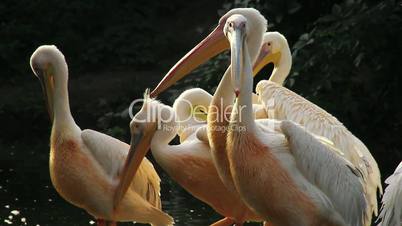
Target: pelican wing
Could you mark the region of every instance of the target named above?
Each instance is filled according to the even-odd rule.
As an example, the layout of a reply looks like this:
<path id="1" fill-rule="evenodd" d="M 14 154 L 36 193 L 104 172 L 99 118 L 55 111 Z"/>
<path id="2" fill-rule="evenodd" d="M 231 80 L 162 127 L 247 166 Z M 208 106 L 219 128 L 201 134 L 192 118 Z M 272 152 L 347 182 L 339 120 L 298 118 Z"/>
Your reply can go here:
<path id="1" fill-rule="evenodd" d="M 81 137 L 84 143 L 91 155 L 97 162 L 104 171 L 112 180 L 117 178 L 124 165 L 125 160 L 129 149 L 129 145 L 119 140 L 112 137 L 96 131 L 88 129 L 81 132 Z M 161 205 L 160 200 L 160 179 L 152 164 L 148 159 L 144 158 L 132 183 L 130 189 L 132 189 L 142 197 L 155 206 L 160 208 Z"/>
<path id="2" fill-rule="evenodd" d="M 382 220 L 379 226 L 402 226 L 402 161 L 394 172 L 394 174 L 387 178 L 385 182 L 388 185 L 385 191 L 384 195 L 382 199 L 382 204 L 381 211 L 378 218 Z"/>
<path id="3" fill-rule="evenodd" d="M 347 160 L 338 154 L 334 147 L 330 143 L 321 141 L 302 127 L 291 121 L 283 121 L 281 124 L 281 129 L 288 139 L 290 150 L 295 159 L 297 166 L 304 176 L 311 183 L 315 185 L 329 197 L 338 211 L 342 216 L 347 224 L 353 226 L 358 226 L 365 225 L 366 214 L 366 201 L 365 192 L 362 181 L 363 177 L 360 171 Z"/>
<path id="4" fill-rule="evenodd" d="M 360 170 L 367 179 L 367 188 L 370 211 L 376 214 L 378 210 L 377 201 L 377 187 L 382 194 L 382 188 L 379 168 L 375 160 L 365 145 L 357 138 L 336 118 L 321 108 L 301 96 L 282 86 L 270 81 L 265 80 L 259 82 L 256 88 L 260 101 L 265 107 L 268 117 L 281 120 L 290 120 L 304 126 L 310 132 L 326 138 L 334 143 L 335 147 L 355 166 Z M 371 213 L 369 217 L 371 220 Z"/>

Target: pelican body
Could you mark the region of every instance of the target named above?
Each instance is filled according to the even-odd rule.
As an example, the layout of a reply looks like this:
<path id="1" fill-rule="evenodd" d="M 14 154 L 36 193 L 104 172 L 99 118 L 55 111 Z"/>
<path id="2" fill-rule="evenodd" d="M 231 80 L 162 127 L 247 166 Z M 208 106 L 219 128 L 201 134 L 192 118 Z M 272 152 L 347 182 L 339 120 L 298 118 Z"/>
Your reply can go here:
<path id="1" fill-rule="evenodd" d="M 310 158 L 313 151 L 321 164 L 328 161 L 331 156 L 336 163 L 335 167 L 327 164 L 328 168 L 337 172 L 334 176 L 338 177 L 343 174 L 352 180 L 355 187 L 349 186 L 334 186 L 344 192 L 349 191 L 353 192 L 352 200 L 348 200 L 356 209 L 356 214 L 363 214 L 362 207 L 365 207 L 363 188 L 359 177 L 350 172 L 346 162 L 339 158 L 335 158 L 332 152 L 302 128 L 290 121 L 278 121 L 280 131 L 275 130 L 275 126 L 262 129 L 257 127 L 257 123 L 251 111 L 253 82 L 252 71 L 252 59 L 258 56 L 254 46 L 260 47 L 260 43 L 249 42 L 251 36 L 260 34 L 249 32 L 258 30 L 255 26 L 262 27 L 254 22 L 266 20 L 260 15 L 255 17 L 246 14 L 235 14 L 227 19 L 227 23 L 233 24 L 228 30 L 230 43 L 241 50 L 232 53 L 232 65 L 234 69 L 231 76 L 233 87 L 236 93 L 237 99 L 232 111 L 230 124 L 227 141 L 227 154 L 229 161 L 231 175 L 237 189 L 245 201 L 263 216 L 271 217 L 274 224 L 283 225 L 320 225 L 335 226 L 346 225 L 346 219 L 350 225 L 362 225 L 362 218 L 345 214 L 340 207 L 346 207 L 346 203 L 337 203 L 336 197 L 331 189 L 328 189 L 328 182 L 311 172 L 311 168 L 315 167 Z M 338 166 L 341 170 L 336 170 Z"/>
<path id="2" fill-rule="evenodd" d="M 128 178 L 138 173 L 136 170 L 139 164 L 150 149 L 155 159 L 158 163 L 168 174 L 175 181 L 196 198 L 206 203 L 225 218 L 213 224 L 215 226 L 234 225 L 242 225 L 244 221 L 261 221 L 263 219 L 247 208 L 241 199 L 232 193 L 225 187 L 220 179 L 212 161 L 208 140 L 199 139 L 200 136 L 205 138 L 205 113 L 212 96 L 205 91 L 200 89 L 191 89 L 182 93 L 175 101 L 173 108 L 150 98 L 146 92 L 143 107 L 134 117 L 130 125 L 132 136 L 129 164 L 123 174 L 129 174 Z M 177 145 L 170 145 L 169 143 L 177 134 L 181 135 L 180 136 L 181 143 Z M 157 117 L 149 117 L 149 115 L 155 116 Z"/>
<path id="3" fill-rule="evenodd" d="M 382 194 L 381 176 L 377 163 L 366 146 L 356 137 L 335 117 L 320 107 L 283 86 L 285 80 L 289 74 L 292 62 L 292 58 L 289 46 L 285 37 L 278 32 L 267 32 L 264 36 L 263 43 L 257 60 L 254 66 L 254 74 L 256 74 L 262 69 L 265 64 L 273 62 L 274 68 L 269 80 L 263 80 L 258 83 L 256 87 L 256 91 L 258 95 L 260 104 L 262 104 L 269 118 L 281 120 L 290 120 L 304 126 L 309 131 L 317 135 L 327 138 L 336 147 L 341 151 L 341 154 L 362 172 L 365 178 L 364 185 L 367 192 L 366 197 L 368 201 L 367 210 L 368 213 L 366 221 L 367 225 L 371 225 L 372 214 L 377 215 L 378 211 L 377 200 L 377 190 Z"/>
<path id="4" fill-rule="evenodd" d="M 160 179 L 150 162 L 146 160 L 140 165 L 138 173 L 129 187 L 128 191 L 122 199 L 117 208 L 113 206 L 116 189 L 119 179 L 119 173 L 122 169 L 129 149 L 128 145 L 114 138 L 92 130 L 81 130 L 75 122 L 70 111 L 67 86 L 68 78 L 68 68 L 63 55 L 55 46 L 41 46 L 33 54 L 30 61 L 33 72 L 41 81 L 52 125 L 50 144 L 50 154 L 49 165 L 51 180 L 55 189 L 65 200 L 74 205 L 85 210 L 98 220 L 98 225 L 105 225 L 105 220 L 114 223 L 118 221 L 134 221 L 151 224 L 157 226 L 164 226 L 173 224 L 173 218 L 161 211 L 160 188 Z"/>

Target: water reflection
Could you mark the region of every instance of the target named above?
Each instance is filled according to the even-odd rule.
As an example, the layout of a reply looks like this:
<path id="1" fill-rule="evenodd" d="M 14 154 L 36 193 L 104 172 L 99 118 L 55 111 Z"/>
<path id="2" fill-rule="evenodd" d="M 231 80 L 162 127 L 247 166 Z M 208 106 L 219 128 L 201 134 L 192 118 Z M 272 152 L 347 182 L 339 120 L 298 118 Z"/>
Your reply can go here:
<path id="1" fill-rule="evenodd" d="M 39 151 L 32 151 L 32 145 L 29 150 L 22 147 L 14 148 L 1 148 L 0 159 L 0 225 L 20 225 L 47 226 L 96 225 L 93 218 L 84 211 L 69 204 L 57 195 L 50 183 L 48 168 L 48 147 L 37 147 Z M 177 226 L 203 226 L 207 225 L 221 218 L 211 208 L 192 197 L 166 175 L 165 175 L 161 169 L 157 168 L 162 178 L 162 192 L 163 206 L 164 210 L 174 217 Z M 118 225 L 133 225 L 133 223 L 122 223 Z M 254 225 L 260 225 L 250 223 L 249 226 Z"/>

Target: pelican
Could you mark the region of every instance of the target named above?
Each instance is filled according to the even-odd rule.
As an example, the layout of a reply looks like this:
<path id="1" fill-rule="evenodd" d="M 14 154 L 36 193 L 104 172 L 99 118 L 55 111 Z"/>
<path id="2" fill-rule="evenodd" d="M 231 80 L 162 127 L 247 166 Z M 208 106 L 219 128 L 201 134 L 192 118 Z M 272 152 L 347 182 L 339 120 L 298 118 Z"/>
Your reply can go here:
<path id="1" fill-rule="evenodd" d="M 263 219 L 247 208 L 241 199 L 227 190 L 220 179 L 212 161 L 208 141 L 198 139 L 198 133 L 204 133 L 205 123 L 205 115 L 211 99 L 211 95 L 202 89 L 197 88 L 185 91 L 178 97 L 174 103 L 173 108 L 163 104 L 149 97 L 149 92 L 144 94 L 144 102 L 140 111 L 135 115 L 130 124 L 132 137 L 127 169 L 123 173 L 123 178 L 130 178 L 136 174 L 136 170 L 141 161 L 150 149 L 156 161 L 168 174 L 175 181 L 196 198 L 206 203 L 225 218 L 218 221 L 212 224 L 214 226 L 242 225 L 244 221 L 261 221 Z M 169 144 L 176 134 L 180 135 L 180 145 L 174 145 Z"/>
<path id="2" fill-rule="evenodd" d="M 263 34 L 265 18 L 257 12 L 253 13 L 244 13 L 240 11 L 233 14 L 227 19 L 224 31 L 231 45 L 231 56 L 232 62 L 231 85 L 237 97 L 232 111 L 227 141 L 227 155 L 229 160 L 230 172 L 236 188 L 245 202 L 263 216 L 269 217 L 275 225 L 325 225 L 330 226 L 353 225 L 363 225 L 365 216 L 366 202 L 364 194 L 363 179 L 356 168 L 348 161 L 338 154 L 335 148 L 323 142 L 292 121 L 282 120 L 284 121 L 271 122 L 278 125 L 264 128 L 258 127 L 252 112 L 252 93 L 253 85 L 252 62 L 257 57 Z M 260 42 L 253 42 L 254 36 L 260 36 Z M 326 169 L 320 169 L 321 165 L 326 165 Z M 332 179 L 340 182 L 334 183 L 330 180 Z M 269 120 L 265 120 L 261 123 L 269 122 Z"/>
<path id="3" fill-rule="evenodd" d="M 226 153 L 226 138 L 228 129 L 230 112 L 231 112 L 234 99 L 233 91 L 229 89 L 231 68 L 229 67 L 224 74 L 215 92 L 208 111 L 207 122 L 208 120 L 207 138 L 211 147 L 212 158 L 215 166 L 222 181 L 228 190 L 233 194 L 235 194 L 237 199 L 242 199 L 236 189 L 229 171 L 229 162 Z M 216 54 L 215 48 L 222 49 L 229 47 L 228 43 L 223 35 L 223 31 L 225 24 L 225 20 L 232 14 L 239 10 L 235 9 L 226 14 L 220 19 L 218 27 L 205 39 L 175 65 L 168 73 L 153 92 L 154 96 L 168 87 L 181 78 L 193 68 L 191 67 L 181 66 L 188 62 L 201 64 L 203 61 L 203 57 Z M 256 36 L 251 37 L 253 42 L 261 42 L 261 37 Z M 259 52 L 260 45 L 254 50 Z M 255 11 L 245 10 L 249 13 L 254 13 Z M 264 32 L 266 29 L 262 28 L 260 32 Z M 204 49 L 205 53 L 198 50 Z M 211 53 L 207 52 L 212 49 Z"/>
<path id="4" fill-rule="evenodd" d="M 265 65 L 270 62 L 274 63 L 274 69 L 269 80 L 262 80 L 257 84 L 256 89 L 259 101 L 264 107 L 269 118 L 284 120 L 290 120 L 304 126 L 310 132 L 324 137 L 330 140 L 342 153 L 348 160 L 362 172 L 365 178 L 365 187 L 369 204 L 368 206 L 367 225 L 370 225 L 372 216 L 378 214 L 377 197 L 377 188 L 382 195 L 382 189 L 380 172 L 377 164 L 367 147 L 344 126 L 339 120 L 323 109 L 299 95 L 282 86 L 286 78 L 289 74 L 292 62 L 292 58 L 289 46 L 285 37 L 281 34 L 277 32 L 269 32 L 264 35 L 264 42 L 261 48 L 259 56 L 254 68 L 255 75 Z"/>
<path id="5" fill-rule="evenodd" d="M 116 225 L 116 222 L 133 221 L 150 224 L 156 226 L 173 225 L 173 219 L 161 210 L 160 189 L 160 180 L 153 166 L 148 160 L 144 160 L 139 167 L 138 173 L 129 186 L 128 191 L 121 200 L 120 205 L 115 209 L 113 205 L 117 184 L 121 183 L 119 179 L 119 173 L 123 167 L 129 149 L 128 145 L 112 137 L 89 129 L 83 130 L 75 123 L 70 111 L 68 92 L 68 67 L 63 55 L 55 46 L 45 45 L 39 47 L 32 55 L 30 61 L 31 68 L 42 84 L 49 115 L 52 122 L 52 127 L 50 141 L 50 157 L 49 164 L 51 180 L 55 189 L 65 200 L 74 205 L 85 210 L 96 219 L 98 225 L 106 225 L 109 220 L 111 225 Z"/>
<path id="6" fill-rule="evenodd" d="M 358 169 L 345 158 L 337 148 L 332 145 L 330 141 L 311 134 L 304 128 L 289 120 L 278 121 L 266 120 L 256 121 L 251 113 L 252 85 L 252 74 L 251 63 L 256 59 L 266 27 L 266 20 L 254 9 L 236 9 L 230 11 L 221 18 L 217 27 L 214 31 L 176 64 L 159 84 L 157 88 L 153 91 L 154 95 L 162 91 L 181 78 L 187 73 L 210 57 L 218 53 L 218 49 L 227 49 L 230 45 L 232 63 L 218 87 L 217 93 L 224 81 L 225 87 L 231 94 L 226 91 L 220 94 L 221 99 L 229 104 L 234 99 L 233 90 L 238 97 L 232 113 L 230 128 L 245 128 L 245 131 L 240 129 L 229 130 L 227 143 L 225 148 L 226 152 L 221 152 L 222 158 L 229 161 L 222 165 L 216 164 L 221 177 L 226 179 L 226 184 L 238 191 L 245 202 L 262 216 L 271 219 L 274 225 L 347 225 L 352 226 L 365 224 L 367 218 L 365 194 L 361 176 Z M 226 141 L 226 137 L 222 136 L 217 139 L 210 138 L 211 147 L 218 145 L 223 147 L 222 142 Z M 224 34 L 228 37 L 229 42 L 224 42 Z M 320 165 L 326 165 L 326 169 L 319 169 Z M 208 121 L 211 116 L 208 111 Z M 273 130 L 270 125 L 276 125 Z M 331 179 L 337 182 L 332 184 Z M 235 114 L 237 109 L 239 113 Z"/>
<path id="7" fill-rule="evenodd" d="M 220 176 L 226 187 L 232 192 L 238 194 L 235 188 L 229 172 L 228 160 L 225 153 L 226 138 L 229 122 L 229 118 L 232 108 L 232 104 L 234 100 L 234 96 L 232 90 L 227 88 L 230 86 L 230 78 L 231 68 L 229 67 L 224 74 L 215 92 L 208 111 L 208 139 L 210 143 L 212 156 Z M 234 9 L 227 13 L 220 19 L 219 24 L 210 35 L 194 48 L 173 67 L 153 91 L 151 95 L 155 96 L 176 82 L 197 66 L 206 61 L 204 58 L 214 56 L 224 49 L 229 48 L 229 42 L 224 38 L 223 31 L 226 19 L 232 14 L 239 10 L 245 10 L 243 9 Z M 254 36 L 252 42 L 261 42 L 261 37 Z M 249 13 L 254 13 L 255 11 L 249 9 L 245 11 Z M 255 51 L 258 51 L 260 47 L 258 46 Z M 263 32 L 267 29 L 265 28 L 260 31 Z"/>
<path id="8" fill-rule="evenodd" d="M 259 118 L 267 118 L 293 121 L 302 125 L 309 131 L 315 134 L 326 138 L 336 146 L 349 161 L 361 171 L 366 179 L 364 183 L 367 193 L 367 198 L 369 201 L 368 209 L 367 224 L 370 224 L 372 215 L 378 215 L 377 194 L 377 189 L 382 195 L 381 175 L 377 163 L 366 146 L 343 125 L 337 118 L 318 106 L 283 86 L 285 80 L 289 74 L 292 62 L 292 58 L 289 46 L 285 37 L 278 32 L 266 32 L 264 36 L 260 52 L 254 65 L 254 75 L 258 73 L 267 63 L 274 63 L 274 69 L 269 80 L 263 80 L 258 83 L 256 87 L 257 95 L 253 95 L 253 100 L 254 106 L 259 108 Z M 229 47 L 219 35 L 209 35 L 209 42 L 203 42 L 198 45 L 175 65 L 153 91 L 153 95 L 156 95 L 164 90 L 191 71 L 195 67 L 204 62 L 209 58 Z M 200 48 L 209 48 L 201 53 Z M 220 32 L 216 30 L 211 34 Z"/>
<path id="9" fill-rule="evenodd" d="M 402 161 L 396 169 L 393 175 L 387 178 L 385 182 L 388 186 L 386 187 L 384 195 L 382 199 L 382 204 L 381 211 L 378 218 L 382 220 L 379 226 L 402 226 Z"/>

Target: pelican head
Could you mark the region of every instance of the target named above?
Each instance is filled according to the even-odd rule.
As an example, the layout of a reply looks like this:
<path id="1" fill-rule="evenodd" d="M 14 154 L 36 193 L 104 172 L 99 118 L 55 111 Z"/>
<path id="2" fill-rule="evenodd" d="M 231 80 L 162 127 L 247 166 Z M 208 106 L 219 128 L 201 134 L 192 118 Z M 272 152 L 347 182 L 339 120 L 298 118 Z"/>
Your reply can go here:
<path id="1" fill-rule="evenodd" d="M 247 24 L 247 19 L 243 15 L 239 14 L 234 14 L 228 18 L 224 28 L 225 37 L 226 36 L 230 43 L 231 49 L 231 71 L 233 87 L 237 97 L 239 93 L 240 87 L 241 86 L 240 82 L 240 72 L 242 71 L 243 63 L 243 58 L 242 60 L 245 36 L 249 28 Z"/>
<path id="2" fill-rule="evenodd" d="M 224 28 L 224 32 L 230 44 L 231 48 L 231 69 L 232 83 L 236 96 L 238 96 L 240 92 L 240 88 L 242 83 L 243 67 L 247 64 L 254 62 L 258 54 L 258 52 L 262 42 L 262 35 L 266 29 L 266 22 L 265 18 L 261 16 L 260 13 L 258 18 L 253 14 L 250 16 L 236 13 L 227 18 L 225 27 Z M 248 63 L 246 60 L 252 61 Z"/>
<path id="3" fill-rule="evenodd" d="M 254 64 L 253 71 L 254 76 L 266 65 L 270 63 L 274 63 L 274 70 L 271 76 L 271 80 L 278 83 L 282 84 L 286 78 L 290 71 L 291 66 L 292 62 L 290 49 L 287 40 L 284 35 L 278 32 L 265 32 L 263 39 L 263 43 L 260 50 L 259 54 Z M 280 69 L 282 71 L 277 71 Z"/>
<path id="4" fill-rule="evenodd" d="M 154 135 L 159 129 L 174 129 L 172 128 L 164 128 L 164 121 L 172 122 L 175 116 L 168 106 L 164 105 L 157 101 L 149 97 L 149 90 L 148 88 L 144 95 L 144 100 L 143 105 L 139 112 L 135 115 L 130 123 L 130 128 L 131 136 L 130 147 L 122 173 L 120 176 L 120 182 L 116 189 L 114 200 L 114 208 L 116 208 L 129 187 L 142 161 L 142 160 L 150 149 L 151 142 Z"/>
<path id="5" fill-rule="evenodd" d="M 217 27 L 203 40 L 189 52 L 180 60 L 176 63 L 152 92 L 150 96 L 155 96 L 163 91 L 185 76 L 201 64 L 218 54 L 229 48 L 236 48 L 233 43 L 229 42 L 237 40 L 235 36 L 241 34 L 234 34 L 239 32 L 239 27 L 234 32 L 234 27 L 230 27 L 234 22 L 239 23 L 235 26 L 240 26 L 246 19 L 247 23 L 246 28 L 241 31 L 241 33 L 246 34 L 257 33 L 257 34 L 265 32 L 267 28 L 267 20 L 262 16 L 258 10 L 251 8 L 237 8 L 231 10 L 221 17 Z M 244 39 L 246 44 L 253 43 L 262 43 L 262 36 L 258 35 L 248 35 L 248 37 Z M 257 45 L 250 45 L 249 54 L 250 52 L 250 58 L 253 63 L 256 58 L 261 44 Z M 227 20 L 231 18 L 230 22 Z"/>
<path id="6" fill-rule="evenodd" d="M 56 46 L 52 45 L 43 45 L 36 49 L 32 55 L 30 59 L 30 63 L 33 73 L 37 76 L 41 83 L 49 115 L 52 121 L 53 119 L 53 96 L 55 81 L 61 78 L 55 78 L 55 76 L 63 74 L 67 74 L 68 68 L 63 54 L 58 50 Z"/>
<path id="7" fill-rule="evenodd" d="M 190 119 L 194 119 L 196 123 L 205 123 L 207 119 L 207 114 L 208 108 L 212 99 L 212 97 L 209 93 L 202 89 L 198 88 L 193 88 L 185 91 L 181 94 L 179 96 L 175 101 L 173 105 L 174 112 L 176 113 L 178 120 L 180 124 L 180 129 L 185 128 L 187 123 L 194 122 Z"/>

